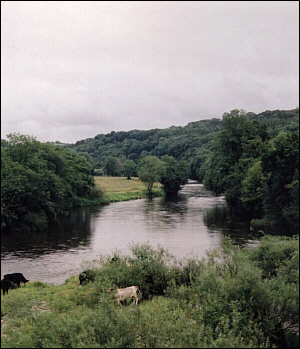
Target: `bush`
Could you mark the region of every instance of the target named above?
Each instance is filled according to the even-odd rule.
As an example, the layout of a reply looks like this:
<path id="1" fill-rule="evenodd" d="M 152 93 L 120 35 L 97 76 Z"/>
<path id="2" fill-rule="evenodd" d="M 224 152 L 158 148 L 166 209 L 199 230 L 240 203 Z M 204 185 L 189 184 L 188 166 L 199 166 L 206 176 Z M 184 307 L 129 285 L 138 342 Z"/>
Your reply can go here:
<path id="1" fill-rule="evenodd" d="M 263 277 L 268 278 L 276 276 L 279 268 L 289 262 L 290 260 L 299 249 L 297 249 L 297 242 L 299 245 L 299 236 L 295 236 L 294 238 L 282 237 L 283 236 L 278 237 L 266 236 L 263 237 L 259 246 L 255 249 L 249 250 L 249 254 L 250 260 L 254 262 L 259 268 L 263 270 Z"/>

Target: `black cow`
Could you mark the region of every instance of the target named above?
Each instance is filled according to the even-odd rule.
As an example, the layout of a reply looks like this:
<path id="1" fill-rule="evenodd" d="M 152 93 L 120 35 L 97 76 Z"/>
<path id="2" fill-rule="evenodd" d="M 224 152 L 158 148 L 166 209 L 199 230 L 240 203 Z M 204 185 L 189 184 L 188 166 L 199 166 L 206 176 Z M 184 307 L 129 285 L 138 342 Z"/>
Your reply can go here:
<path id="1" fill-rule="evenodd" d="M 92 281 L 92 283 L 95 279 L 95 272 L 92 270 L 88 270 L 81 272 L 79 275 L 79 279 L 80 285 L 82 285 L 84 281 Z"/>
<path id="2" fill-rule="evenodd" d="M 11 281 L 12 283 L 16 283 L 19 288 L 22 281 L 25 285 L 29 280 L 24 277 L 22 273 L 14 273 L 12 274 L 8 274 L 4 275 L 4 279 Z"/>
<path id="3" fill-rule="evenodd" d="M 2 279 L 1 282 L 1 289 L 3 290 L 3 294 L 4 296 L 6 292 L 8 295 L 8 291 L 11 287 L 12 289 L 12 284 L 10 280 L 6 279 Z"/>

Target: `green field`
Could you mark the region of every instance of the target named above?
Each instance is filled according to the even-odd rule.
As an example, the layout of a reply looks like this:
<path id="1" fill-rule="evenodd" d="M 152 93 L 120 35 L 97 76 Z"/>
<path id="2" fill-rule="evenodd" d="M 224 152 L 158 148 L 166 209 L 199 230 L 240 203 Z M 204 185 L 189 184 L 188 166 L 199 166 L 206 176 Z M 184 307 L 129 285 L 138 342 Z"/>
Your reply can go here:
<path id="1" fill-rule="evenodd" d="M 104 194 L 104 198 L 109 202 L 123 201 L 142 198 L 146 198 L 146 188 L 145 184 L 136 177 L 132 177 L 132 179 L 128 181 L 127 177 L 120 177 L 98 176 L 94 177 L 97 188 L 98 186 Z M 153 191 L 155 196 L 163 196 L 163 191 L 159 183 L 155 183 L 153 187 Z"/>

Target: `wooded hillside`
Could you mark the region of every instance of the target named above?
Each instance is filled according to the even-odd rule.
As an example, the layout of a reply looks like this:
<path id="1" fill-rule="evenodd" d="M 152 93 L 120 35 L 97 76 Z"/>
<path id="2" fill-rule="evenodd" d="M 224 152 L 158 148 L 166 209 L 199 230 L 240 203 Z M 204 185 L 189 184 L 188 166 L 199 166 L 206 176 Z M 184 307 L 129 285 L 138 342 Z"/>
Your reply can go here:
<path id="1" fill-rule="evenodd" d="M 77 152 L 82 153 L 92 162 L 95 169 L 101 169 L 105 174 L 105 163 L 112 157 L 117 159 L 117 166 L 115 175 L 122 175 L 122 164 L 128 159 L 138 162 L 141 158 L 148 156 L 154 156 L 161 157 L 165 155 L 173 156 L 176 160 L 185 160 L 189 163 L 190 178 L 202 180 L 203 174 L 199 169 L 207 158 L 215 136 L 222 128 L 222 119 L 213 118 L 209 120 L 202 120 L 189 123 L 185 126 L 172 126 L 166 129 L 137 130 L 114 132 L 107 134 L 99 134 L 94 137 L 78 141 L 74 144 L 66 145 Z M 282 129 L 299 132 L 299 109 L 287 110 L 266 111 L 259 114 L 251 113 L 247 113 L 249 120 L 257 122 L 261 126 L 266 128 L 271 138 L 275 137 Z"/>

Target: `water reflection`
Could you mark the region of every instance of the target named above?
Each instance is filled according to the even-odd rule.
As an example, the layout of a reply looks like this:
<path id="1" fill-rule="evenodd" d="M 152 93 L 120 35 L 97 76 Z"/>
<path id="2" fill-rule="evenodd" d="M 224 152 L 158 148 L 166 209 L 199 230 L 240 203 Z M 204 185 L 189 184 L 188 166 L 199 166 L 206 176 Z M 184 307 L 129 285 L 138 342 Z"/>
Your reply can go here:
<path id="1" fill-rule="evenodd" d="M 185 222 L 187 218 L 188 206 L 188 200 L 186 196 L 182 195 L 176 199 L 171 199 L 161 198 L 153 200 L 150 202 L 145 200 L 143 209 L 143 213 L 147 221 L 155 222 L 157 221 L 166 224 L 171 225 L 179 221 Z"/>
<path id="2" fill-rule="evenodd" d="M 27 256 L 32 258 L 36 256 L 63 250 L 77 249 L 80 246 L 88 246 L 90 242 L 92 232 L 91 229 L 91 208 L 85 208 L 72 211 L 71 213 L 63 217 L 61 217 L 51 224 L 48 229 L 40 232 L 33 232 L 25 234 L 20 233 L 1 234 L 1 257 L 4 258 L 8 255 L 19 256 L 23 257 Z M 98 208 L 98 212 L 100 212 L 102 208 Z"/>
<path id="3" fill-rule="evenodd" d="M 254 241 L 260 238 L 262 234 L 259 232 L 255 231 L 250 228 L 250 223 L 246 221 L 239 221 L 237 218 L 230 215 L 228 207 L 224 203 L 224 205 L 217 206 L 206 211 L 203 219 L 204 223 L 207 227 L 210 232 L 214 232 L 218 230 L 222 233 L 223 236 L 227 236 L 231 238 L 232 242 L 240 246 L 246 246 L 250 244 Z"/>

